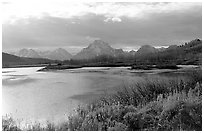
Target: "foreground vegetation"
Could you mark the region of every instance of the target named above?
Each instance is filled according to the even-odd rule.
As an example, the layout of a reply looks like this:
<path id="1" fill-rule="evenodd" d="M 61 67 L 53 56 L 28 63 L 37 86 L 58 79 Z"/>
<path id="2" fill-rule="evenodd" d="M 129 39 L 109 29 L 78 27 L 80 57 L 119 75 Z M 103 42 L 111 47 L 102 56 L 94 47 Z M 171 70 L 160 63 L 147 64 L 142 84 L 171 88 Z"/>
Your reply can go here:
<path id="1" fill-rule="evenodd" d="M 122 90 L 121 90 L 116 94 L 104 97 L 87 105 L 80 106 L 76 109 L 76 113 L 68 117 L 68 120 L 57 125 L 50 122 L 48 122 L 45 127 L 38 123 L 29 126 L 24 129 L 17 125 L 15 121 L 10 117 L 3 117 L 2 126 L 3 130 L 67 130 L 78 130 L 87 131 L 91 130 L 98 131 L 96 130 L 115 131 L 142 131 L 163 130 L 167 131 L 176 130 L 195 130 L 202 131 L 202 73 L 200 69 L 191 73 L 188 80 L 175 80 L 167 81 L 161 80 L 148 80 L 148 79 L 144 82 L 124 86 Z"/>

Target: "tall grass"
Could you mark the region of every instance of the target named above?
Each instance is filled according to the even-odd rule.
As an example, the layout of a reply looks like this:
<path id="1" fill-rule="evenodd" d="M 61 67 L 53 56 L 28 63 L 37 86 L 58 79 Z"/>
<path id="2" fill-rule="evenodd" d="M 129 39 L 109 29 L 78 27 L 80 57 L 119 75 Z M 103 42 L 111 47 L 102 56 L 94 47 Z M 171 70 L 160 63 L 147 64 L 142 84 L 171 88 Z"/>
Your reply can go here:
<path id="1" fill-rule="evenodd" d="M 147 131 L 155 130 L 153 131 L 162 130 L 168 131 L 177 130 L 198 130 L 202 130 L 202 73 L 198 71 L 190 74 L 189 80 L 169 80 L 148 80 L 148 79 L 144 82 L 128 85 L 124 85 L 122 90 L 119 91 L 115 94 L 104 97 L 87 105 L 78 107 L 73 115 L 69 116 L 67 121 L 61 123 L 57 125 L 49 123 L 47 123 L 47 126 L 43 128 L 39 126 L 33 125 L 30 130 L 56 130 L 89 131 L 96 131 L 100 130 L 105 131 L 142 131 L 149 130 Z M 3 117 L 3 130 L 20 130 L 14 123 L 16 123 L 10 118 L 8 122 Z"/>

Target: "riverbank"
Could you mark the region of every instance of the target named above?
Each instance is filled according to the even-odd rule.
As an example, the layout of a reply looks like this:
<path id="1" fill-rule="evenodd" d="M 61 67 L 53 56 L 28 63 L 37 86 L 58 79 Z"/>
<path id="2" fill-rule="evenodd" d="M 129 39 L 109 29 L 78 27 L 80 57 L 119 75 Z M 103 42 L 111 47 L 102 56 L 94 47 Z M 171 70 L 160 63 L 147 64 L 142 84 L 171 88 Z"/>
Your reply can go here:
<path id="1" fill-rule="evenodd" d="M 49 65 L 47 64 L 35 64 L 31 65 L 14 65 L 6 66 L 2 66 L 2 68 L 17 68 L 30 67 L 45 67 Z"/>
<path id="2" fill-rule="evenodd" d="M 59 65 L 49 65 L 37 71 L 47 71 L 58 70 L 71 69 L 82 68 L 82 66 L 76 65 L 61 65 L 57 64 Z"/>
<path id="3" fill-rule="evenodd" d="M 149 70 L 162 69 L 166 69 L 177 70 L 183 67 L 179 66 L 180 65 L 167 65 L 169 64 L 165 65 L 139 65 L 123 64 L 106 64 L 90 65 L 63 65 L 60 64 L 56 65 L 50 65 L 46 66 L 43 68 L 37 71 L 48 71 L 59 70 L 70 69 L 74 69 L 88 67 L 97 67 L 95 68 L 100 67 L 130 67 L 130 70 Z"/>
<path id="4" fill-rule="evenodd" d="M 181 67 L 176 66 L 178 65 L 166 64 L 161 64 L 159 65 L 133 65 L 132 64 L 131 69 L 134 69 L 139 70 L 137 69 L 141 70 L 145 70 L 160 69 L 180 69 Z"/>
<path id="5" fill-rule="evenodd" d="M 46 71 L 59 70 L 70 69 L 74 69 L 88 67 L 130 67 L 133 65 L 131 64 L 127 64 L 121 63 L 109 64 L 111 63 L 106 64 L 102 63 L 103 64 L 97 63 L 94 63 L 92 64 L 75 65 L 70 65 L 62 64 L 50 65 L 44 66 L 46 67 L 38 71 Z"/>

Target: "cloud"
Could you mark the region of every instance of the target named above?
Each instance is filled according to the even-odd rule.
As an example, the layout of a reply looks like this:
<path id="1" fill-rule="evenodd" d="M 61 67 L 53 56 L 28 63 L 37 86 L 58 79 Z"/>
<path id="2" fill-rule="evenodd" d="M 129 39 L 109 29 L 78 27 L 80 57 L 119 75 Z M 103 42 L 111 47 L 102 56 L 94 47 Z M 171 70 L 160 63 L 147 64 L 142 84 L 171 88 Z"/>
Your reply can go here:
<path id="1" fill-rule="evenodd" d="M 25 0 L 10 0 L 11 1 L 7 4 L 2 5 L 3 13 L 3 18 L 4 22 L 15 22 L 15 20 L 23 18 L 27 18 L 32 17 L 41 18 L 45 16 L 49 16 L 63 18 L 68 18 L 79 17 L 84 16 L 88 14 L 101 15 L 105 16 L 104 22 L 105 21 L 106 22 L 110 21 L 117 22 L 122 22 L 121 17 L 135 18 L 140 19 L 146 19 L 153 14 L 167 13 L 172 12 L 178 11 L 179 12 L 185 12 L 190 9 L 200 7 L 203 5 L 200 3 L 155 3 L 157 2 L 151 3 L 137 3 L 139 2 L 133 3 L 122 3 L 120 2 L 116 3 L 104 2 L 106 3 L 98 2 L 96 3 L 92 2 L 86 3 L 72 2 L 68 2 L 65 0 L 51 0 L 47 1 L 43 0 L 44 1 L 35 0 L 31 1 Z"/>
<path id="2" fill-rule="evenodd" d="M 121 22 L 122 20 L 121 19 L 117 17 L 112 17 L 114 18 L 107 18 L 103 21 L 106 22 L 111 22 L 109 21 L 116 22 Z"/>
<path id="3" fill-rule="evenodd" d="M 89 42 L 93 42 L 95 40 L 100 40 L 100 38 L 98 37 L 93 37 L 87 36 L 85 37 L 87 41 L 88 40 Z"/>
<path id="4" fill-rule="evenodd" d="M 112 46 L 116 48 L 122 48 L 127 50 L 136 49 L 142 45 L 148 44 L 155 46 L 164 46 L 182 43 L 197 38 L 202 38 L 202 3 L 70 3 L 59 0 L 55 5 L 52 1 L 49 5 L 43 1 L 40 3 L 38 2 L 29 6 L 23 4 L 22 10 L 14 5 L 14 9 L 10 10 L 6 8 L 9 13 L 17 16 L 11 18 L 13 23 L 3 23 L 2 28 L 2 45 L 3 49 L 30 48 L 41 48 L 45 47 L 49 48 L 54 47 L 66 47 L 71 52 L 75 49 L 76 51 L 89 45 L 90 42 L 97 39 L 101 39 L 107 42 Z M 28 10 L 32 6 L 36 11 Z M 10 2 L 5 5 L 15 4 Z M 29 12 L 25 12 L 25 7 Z M 21 12 L 22 14 L 14 13 L 16 12 Z M 17 8 L 19 10 L 12 11 Z"/>

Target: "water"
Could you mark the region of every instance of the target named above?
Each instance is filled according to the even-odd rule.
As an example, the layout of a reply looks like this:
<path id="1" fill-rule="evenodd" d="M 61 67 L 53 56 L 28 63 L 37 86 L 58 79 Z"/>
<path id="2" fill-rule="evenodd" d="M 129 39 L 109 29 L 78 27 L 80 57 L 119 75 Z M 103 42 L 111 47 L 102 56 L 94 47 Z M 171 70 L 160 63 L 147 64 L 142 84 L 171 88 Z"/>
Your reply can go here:
<path id="1" fill-rule="evenodd" d="M 56 122 L 66 118 L 66 116 L 70 113 L 80 104 L 84 104 L 93 99 L 98 98 L 103 95 L 109 93 L 114 93 L 125 84 L 128 84 L 132 82 L 138 82 L 144 80 L 144 78 L 158 73 L 158 70 L 153 71 L 149 71 L 149 73 L 144 74 L 143 71 L 134 71 L 128 70 L 128 67 L 110 68 L 111 67 L 91 68 L 85 68 L 65 70 L 60 71 L 46 72 L 35 72 L 42 67 L 30 67 L 28 68 L 13 68 L 3 69 L 2 76 L 2 111 L 3 115 L 10 113 L 17 119 L 22 119 L 28 121 L 41 121 L 50 120 Z M 161 77 L 165 79 L 165 76 Z"/>

